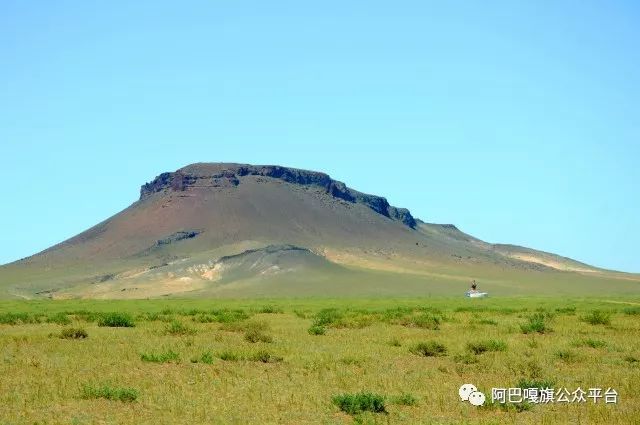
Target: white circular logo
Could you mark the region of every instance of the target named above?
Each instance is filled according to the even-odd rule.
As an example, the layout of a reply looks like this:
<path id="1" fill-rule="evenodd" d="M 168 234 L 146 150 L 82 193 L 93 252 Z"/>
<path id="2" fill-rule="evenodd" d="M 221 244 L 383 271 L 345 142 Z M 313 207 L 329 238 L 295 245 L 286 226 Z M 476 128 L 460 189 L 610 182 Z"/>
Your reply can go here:
<path id="1" fill-rule="evenodd" d="M 476 406 L 480 406 L 484 404 L 485 402 L 485 397 L 484 393 L 478 391 L 474 391 L 468 396 L 468 400 L 472 405 Z"/>
<path id="2" fill-rule="evenodd" d="M 473 384 L 463 384 L 459 389 L 459 394 L 461 401 L 468 401 L 469 399 L 469 395 L 474 392 L 478 390 L 477 389 Z"/>

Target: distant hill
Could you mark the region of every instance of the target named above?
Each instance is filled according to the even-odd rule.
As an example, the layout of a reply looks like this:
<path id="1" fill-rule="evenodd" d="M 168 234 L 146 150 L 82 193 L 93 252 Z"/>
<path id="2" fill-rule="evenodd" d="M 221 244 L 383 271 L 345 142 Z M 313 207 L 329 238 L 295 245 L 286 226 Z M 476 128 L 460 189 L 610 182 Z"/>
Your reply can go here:
<path id="1" fill-rule="evenodd" d="M 489 244 L 462 232 L 452 225 L 430 224 L 414 217 L 408 209 L 391 206 L 385 198 L 356 191 L 322 173 L 284 167 L 220 163 L 198 163 L 159 176 L 141 187 L 140 198 L 126 209 L 80 234 L 31 257 L 0 267 L 0 295 L 4 297 L 35 298 L 44 297 L 140 298 L 166 296 L 242 297 L 247 296 L 385 296 L 462 294 L 473 277 L 494 295 L 562 293 L 637 293 L 640 288 L 640 276 L 598 269 L 567 258 L 522 247 Z"/>

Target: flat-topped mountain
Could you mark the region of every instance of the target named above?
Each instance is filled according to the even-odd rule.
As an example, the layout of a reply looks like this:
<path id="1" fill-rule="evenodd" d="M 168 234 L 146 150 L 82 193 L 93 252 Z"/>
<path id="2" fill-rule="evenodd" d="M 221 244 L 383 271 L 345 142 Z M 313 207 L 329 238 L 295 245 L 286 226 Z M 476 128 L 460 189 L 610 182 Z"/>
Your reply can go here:
<path id="1" fill-rule="evenodd" d="M 141 187 L 139 199 L 126 209 L 82 233 L 33 256 L 0 268 L 0 294 L 12 297 L 122 297 L 191 296 L 420 295 L 461 293 L 473 277 L 488 289 L 506 294 L 543 292 L 548 289 L 570 292 L 602 290 L 604 284 L 617 292 L 638 290 L 638 276 L 600 270 L 566 258 L 521 247 L 489 244 L 464 233 L 452 225 L 429 224 L 414 217 L 408 209 L 391 206 L 384 197 L 359 192 L 323 173 L 278 166 L 217 163 L 199 163 L 160 175 Z"/>

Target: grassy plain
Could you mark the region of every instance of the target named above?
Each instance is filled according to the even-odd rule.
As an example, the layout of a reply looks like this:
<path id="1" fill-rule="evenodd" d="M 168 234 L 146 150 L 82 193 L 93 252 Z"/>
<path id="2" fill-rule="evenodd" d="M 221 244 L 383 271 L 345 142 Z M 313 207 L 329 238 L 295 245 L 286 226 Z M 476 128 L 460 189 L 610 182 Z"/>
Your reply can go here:
<path id="1" fill-rule="evenodd" d="M 128 300 L 1 301 L 0 311 L 0 424 L 337 424 L 368 423 L 391 424 L 525 423 L 538 424 L 577 423 L 627 424 L 640 422 L 640 337 L 640 298 L 512 298 L 488 299 L 416 298 L 392 299 Z M 479 408 L 459 401 L 458 388 L 465 383 L 473 383 L 490 398 L 491 388 L 541 383 L 558 388 L 613 387 L 619 394 L 617 404 L 582 403 L 509 406 L 489 405 Z"/>

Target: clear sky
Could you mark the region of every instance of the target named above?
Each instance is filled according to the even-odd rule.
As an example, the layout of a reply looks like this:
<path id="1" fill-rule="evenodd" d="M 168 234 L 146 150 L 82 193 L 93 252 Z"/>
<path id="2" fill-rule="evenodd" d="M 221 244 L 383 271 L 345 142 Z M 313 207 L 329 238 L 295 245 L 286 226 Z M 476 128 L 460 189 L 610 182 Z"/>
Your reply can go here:
<path id="1" fill-rule="evenodd" d="M 323 171 L 359 190 L 382 195 L 425 221 L 451 223 L 486 241 L 518 244 L 561 254 L 602 267 L 640 273 L 640 8 L 635 1 L 310 1 L 33 1 L 3 0 L 0 4 L 0 235 L 0 264 L 27 256 L 72 236 L 123 209 L 137 199 L 140 185 L 162 172 L 200 161 L 278 164 Z"/>

